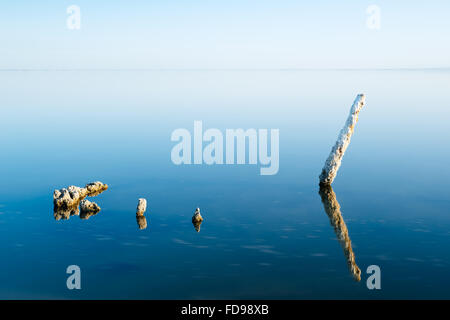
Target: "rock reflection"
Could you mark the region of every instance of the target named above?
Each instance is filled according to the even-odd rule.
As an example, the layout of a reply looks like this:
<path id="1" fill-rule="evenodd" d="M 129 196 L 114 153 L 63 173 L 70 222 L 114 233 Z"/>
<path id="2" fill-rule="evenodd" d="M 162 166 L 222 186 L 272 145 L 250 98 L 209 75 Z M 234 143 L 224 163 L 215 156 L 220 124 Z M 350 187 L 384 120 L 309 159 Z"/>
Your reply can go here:
<path id="1" fill-rule="evenodd" d="M 202 221 L 192 221 L 194 227 L 197 232 L 200 232 L 200 228 L 201 228 Z"/>
<path id="2" fill-rule="evenodd" d="M 330 222 L 333 227 L 338 240 L 342 246 L 349 270 L 353 277 L 357 281 L 361 281 L 361 270 L 357 265 L 355 261 L 355 257 L 354 253 L 352 249 L 351 241 L 349 236 L 347 227 L 345 223 L 340 210 L 340 206 L 336 198 L 336 196 L 331 186 L 329 185 L 321 185 L 319 193 L 320 194 L 325 211 L 329 218 Z"/>
<path id="3" fill-rule="evenodd" d="M 54 219 L 58 221 L 59 220 L 68 220 L 71 216 L 75 215 L 79 215 L 80 213 L 78 206 L 76 206 L 76 207 L 64 209 L 56 208 L 55 206 L 54 211 Z"/>
<path id="4" fill-rule="evenodd" d="M 137 214 L 136 219 L 138 226 L 138 228 L 141 230 L 143 230 L 147 228 L 147 221 L 145 217 L 146 216 L 138 216 Z"/>
<path id="5" fill-rule="evenodd" d="M 96 215 L 99 211 L 96 212 L 92 211 L 81 211 L 80 215 L 80 219 L 85 220 L 89 219 L 92 216 Z"/>

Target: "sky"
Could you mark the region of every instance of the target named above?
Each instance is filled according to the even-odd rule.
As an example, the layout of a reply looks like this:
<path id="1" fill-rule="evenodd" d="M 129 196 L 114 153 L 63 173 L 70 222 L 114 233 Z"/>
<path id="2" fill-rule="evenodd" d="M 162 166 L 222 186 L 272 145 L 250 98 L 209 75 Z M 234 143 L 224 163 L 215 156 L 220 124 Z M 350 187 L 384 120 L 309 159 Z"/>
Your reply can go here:
<path id="1" fill-rule="evenodd" d="M 313 68 L 450 68 L 450 2 L 442 0 L 418 1 L 363 1 L 305 1 L 229 0 L 225 1 L 205 0 L 170 0 L 160 1 L 118 0 L 114 1 L 70 0 L 12 1 L 0 0 L 0 69 L 268 69 Z M 80 29 L 71 30 L 67 26 L 67 8 L 72 5 L 80 7 Z M 371 4 L 380 9 L 378 29 L 368 27 L 367 21 L 374 16 L 366 11 Z"/>

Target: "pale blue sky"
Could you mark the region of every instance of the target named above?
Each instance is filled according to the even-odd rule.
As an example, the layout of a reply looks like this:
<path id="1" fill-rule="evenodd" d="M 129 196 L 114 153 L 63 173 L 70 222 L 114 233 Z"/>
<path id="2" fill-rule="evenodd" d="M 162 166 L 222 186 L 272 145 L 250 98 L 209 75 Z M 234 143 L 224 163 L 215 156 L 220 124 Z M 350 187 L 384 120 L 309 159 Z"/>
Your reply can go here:
<path id="1" fill-rule="evenodd" d="M 368 68 L 397 68 L 450 67 L 450 1 L 419 1 L 294 1 L 241 0 L 215 1 L 208 0 L 174 1 L 141 1 L 137 0 L 103 1 L 82 0 L 62 1 L 0 1 L 0 69 L 31 68 L 130 68 L 134 69 L 147 68 Z M 371 30 L 366 27 L 367 14 L 365 9 L 373 3 L 381 8 L 381 30 Z M 66 27 L 67 7 L 74 4 L 81 8 L 81 30 L 70 30 Z"/>

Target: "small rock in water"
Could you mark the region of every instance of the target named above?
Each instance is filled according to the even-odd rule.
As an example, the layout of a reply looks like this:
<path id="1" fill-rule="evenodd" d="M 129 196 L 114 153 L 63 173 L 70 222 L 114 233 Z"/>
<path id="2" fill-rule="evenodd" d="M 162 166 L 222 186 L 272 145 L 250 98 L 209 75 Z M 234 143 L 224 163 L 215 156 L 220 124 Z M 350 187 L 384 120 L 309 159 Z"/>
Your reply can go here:
<path id="1" fill-rule="evenodd" d="M 192 222 L 199 222 L 203 221 L 203 219 L 200 213 L 200 209 L 198 208 L 197 208 L 192 218 Z"/>
<path id="2" fill-rule="evenodd" d="M 80 202 L 80 206 L 81 212 L 97 212 L 101 210 L 99 206 L 94 202 L 90 202 L 89 200 L 83 200 Z"/>
<path id="3" fill-rule="evenodd" d="M 55 190 L 53 195 L 54 203 L 55 207 L 60 208 L 69 208 L 75 206 L 77 206 L 80 200 L 84 197 L 82 189 L 74 186 L 69 186 L 71 187 L 61 189 L 59 190 Z"/>
<path id="4" fill-rule="evenodd" d="M 138 203 L 136 211 L 136 219 L 138 226 L 139 229 L 142 230 L 147 228 L 147 221 L 144 215 L 145 212 L 147 208 L 147 203 L 146 199 L 142 198 L 141 197 L 138 201 Z"/>
<path id="5" fill-rule="evenodd" d="M 81 210 L 80 218 L 83 219 L 89 219 L 92 215 L 96 215 L 101 209 L 97 204 L 88 200 L 82 200 L 80 203 L 80 212 Z"/>
<path id="6" fill-rule="evenodd" d="M 192 218 L 192 222 L 196 231 L 199 232 L 200 232 L 200 229 L 203 219 L 200 213 L 200 210 L 201 209 L 197 208 Z"/>
<path id="7" fill-rule="evenodd" d="M 137 209 L 136 212 L 136 216 L 143 216 L 145 212 L 147 207 L 147 203 L 146 199 L 142 198 L 141 197 L 138 201 Z"/>
<path id="8" fill-rule="evenodd" d="M 87 191 L 87 196 L 95 196 L 99 194 L 108 189 L 108 185 L 103 183 L 99 181 L 95 181 L 97 182 L 90 183 L 85 186 L 85 188 Z"/>
<path id="9" fill-rule="evenodd" d="M 75 186 L 69 186 L 67 189 L 65 188 L 59 190 L 55 190 L 53 194 L 53 199 L 55 208 L 70 208 L 74 206 L 78 206 L 81 200 L 82 200 L 88 196 L 95 196 L 106 190 L 109 186 L 98 181 L 92 183 L 87 184 L 84 188 L 82 188 Z"/>

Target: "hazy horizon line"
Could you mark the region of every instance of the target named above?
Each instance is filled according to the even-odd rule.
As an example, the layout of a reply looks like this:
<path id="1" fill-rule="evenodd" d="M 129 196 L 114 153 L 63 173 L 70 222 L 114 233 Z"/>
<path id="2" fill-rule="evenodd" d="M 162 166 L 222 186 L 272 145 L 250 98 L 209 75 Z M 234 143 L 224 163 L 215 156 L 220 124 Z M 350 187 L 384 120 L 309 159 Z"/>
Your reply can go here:
<path id="1" fill-rule="evenodd" d="M 450 70 L 450 65 L 445 67 L 363 67 L 359 68 L 355 67 L 340 67 L 320 68 L 316 67 L 292 68 L 0 68 L 0 72 L 23 71 L 378 71 L 401 70 L 406 71 L 410 70 L 414 71 L 427 70 Z"/>

